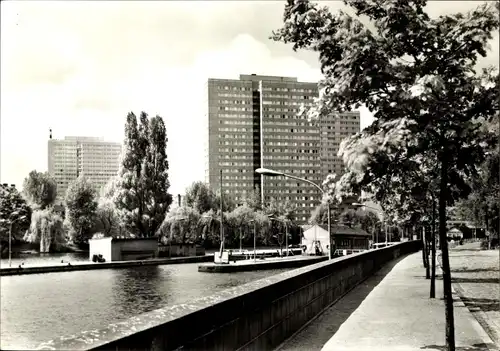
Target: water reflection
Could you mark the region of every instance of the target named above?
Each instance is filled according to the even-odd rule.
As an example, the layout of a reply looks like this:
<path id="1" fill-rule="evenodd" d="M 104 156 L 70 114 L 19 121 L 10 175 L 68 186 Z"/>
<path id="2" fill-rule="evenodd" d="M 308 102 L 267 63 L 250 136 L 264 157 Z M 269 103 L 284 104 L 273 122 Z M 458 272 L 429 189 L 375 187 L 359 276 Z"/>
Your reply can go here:
<path id="1" fill-rule="evenodd" d="M 198 264 L 181 264 L 177 265 L 147 266 L 134 268 L 67 272 L 0 277 L 0 302 L 0 349 L 34 349 L 40 342 L 45 342 L 60 336 L 70 336 L 82 331 L 100 328 L 114 322 L 126 319 L 139 314 L 169 305 L 184 303 L 232 287 L 282 272 L 283 270 L 244 272 L 232 274 L 216 274 L 198 273 L 197 268 Z"/>
<path id="2" fill-rule="evenodd" d="M 150 311 L 163 305 L 168 301 L 169 294 L 162 291 L 160 283 L 163 279 L 169 279 L 169 272 L 165 271 L 161 275 L 159 266 L 147 266 L 134 269 L 125 269 L 113 271 L 112 280 L 110 286 L 112 292 L 113 300 L 110 306 L 118 315 L 132 315 L 138 310 L 145 312 Z"/>

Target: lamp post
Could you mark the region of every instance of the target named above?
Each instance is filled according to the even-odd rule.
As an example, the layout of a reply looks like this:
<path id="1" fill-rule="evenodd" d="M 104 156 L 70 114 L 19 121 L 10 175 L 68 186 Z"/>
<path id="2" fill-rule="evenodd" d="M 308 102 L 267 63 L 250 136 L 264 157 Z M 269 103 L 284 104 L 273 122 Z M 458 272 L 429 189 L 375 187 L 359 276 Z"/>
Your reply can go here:
<path id="1" fill-rule="evenodd" d="M 382 214 L 383 219 L 383 223 L 385 230 L 385 244 L 387 244 L 387 227 L 385 223 L 385 217 L 382 211 L 374 207 L 369 206 L 364 204 L 358 203 L 353 203 L 352 205 L 356 207 L 365 207 L 373 210 L 378 212 Z"/>
<path id="2" fill-rule="evenodd" d="M 374 235 L 375 230 L 379 224 L 381 225 L 384 223 L 379 221 L 373 226 L 373 230 L 374 232 L 372 234 L 372 240 L 375 244 L 375 233 Z M 378 234 L 377 232 L 376 242 L 377 244 L 378 242 Z"/>
<path id="3" fill-rule="evenodd" d="M 259 168 L 255 170 L 255 172 L 262 175 L 273 176 L 281 176 L 293 179 L 307 183 L 315 187 L 324 195 L 325 191 L 317 184 L 309 180 L 291 175 L 281 172 L 269 169 L 263 168 Z M 333 247 L 332 242 L 331 227 L 331 223 L 330 204 L 328 201 L 327 205 L 328 227 L 329 245 L 330 243 L 329 250 L 329 259 L 332 259 L 332 255 Z M 263 196 L 263 194 L 260 195 Z"/>
<path id="4" fill-rule="evenodd" d="M 253 223 L 253 227 L 254 241 L 253 239 L 254 243 L 254 264 L 256 261 L 256 222 L 255 220 L 251 220 L 248 222 Z"/>
<path id="5" fill-rule="evenodd" d="M 23 220 L 27 217 L 25 216 L 21 216 L 11 221 L 9 229 L 9 269 L 11 266 L 11 258 L 12 250 L 11 250 L 12 234 L 13 224 L 18 221 L 21 220 Z M 18 213 L 12 213 L 12 215 L 16 215 Z"/>
<path id="6" fill-rule="evenodd" d="M 396 228 L 398 229 L 398 237 L 399 235 L 401 239 L 401 237 L 400 234 L 401 233 L 401 229 L 399 225 L 397 224 L 390 224 L 386 225 L 386 228 L 391 228 L 389 229 Z M 391 242 L 393 238 L 393 232 L 391 232 Z M 400 238 L 400 242 L 401 240 Z"/>
<path id="7" fill-rule="evenodd" d="M 220 257 L 222 260 L 224 246 L 224 242 L 223 221 L 223 171 L 224 170 L 220 169 L 220 238 L 221 242 L 220 251 Z"/>

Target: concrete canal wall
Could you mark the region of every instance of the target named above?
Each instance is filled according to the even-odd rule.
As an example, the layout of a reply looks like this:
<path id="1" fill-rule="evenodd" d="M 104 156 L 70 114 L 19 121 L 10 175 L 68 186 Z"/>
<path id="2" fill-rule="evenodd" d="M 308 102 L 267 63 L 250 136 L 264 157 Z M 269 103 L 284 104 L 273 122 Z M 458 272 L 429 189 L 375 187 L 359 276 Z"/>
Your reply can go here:
<path id="1" fill-rule="evenodd" d="M 161 265 L 170 264 L 195 263 L 208 262 L 213 262 L 214 258 L 213 255 L 205 255 L 207 256 L 183 257 L 167 259 L 154 259 L 130 261 L 121 261 L 98 263 L 82 263 L 76 262 L 70 265 L 67 263 L 62 263 L 58 265 L 46 266 L 27 266 L 22 268 L 16 267 L 0 269 L 0 276 L 49 273 L 60 272 L 104 269 L 110 269 L 125 268 L 141 266 Z"/>
<path id="2" fill-rule="evenodd" d="M 214 295 L 201 298 L 185 304 L 168 307 L 145 313 L 125 321 L 112 324 L 100 330 L 87 331 L 70 338 L 62 337 L 43 344 L 38 348 L 53 349 L 138 350 L 173 350 L 178 349 L 223 350 L 266 350 L 275 347 L 358 284 L 371 275 L 387 262 L 406 254 L 418 251 L 422 244 L 418 241 L 409 241 L 385 248 L 373 250 L 307 266 L 279 274 L 271 277 L 228 289 Z"/>
<path id="3" fill-rule="evenodd" d="M 261 259 L 255 260 L 243 260 L 231 262 L 231 264 L 205 263 L 197 267 L 199 272 L 210 273 L 234 273 L 238 272 L 262 270 L 297 268 L 328 260 L 328 256 L 292 256 L 294 257 L 270 258 L 262 260 Z"/>

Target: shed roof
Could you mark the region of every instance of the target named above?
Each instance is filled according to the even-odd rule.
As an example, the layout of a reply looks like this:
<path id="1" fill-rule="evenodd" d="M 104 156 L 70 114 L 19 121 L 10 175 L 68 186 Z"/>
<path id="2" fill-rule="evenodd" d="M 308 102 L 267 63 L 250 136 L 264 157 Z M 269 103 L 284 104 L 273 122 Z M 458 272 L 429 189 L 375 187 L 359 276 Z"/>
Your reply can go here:
<path id="1" fill-rule="evenodd" d="M 153 241 L 158 241 L 158 238 L 156 237 L 139 238 L 123 237 L 113 237 L 112 241 L 146 241 L 150 240 Z"/>
<path id="2" fill-rule="evenodd" d="M 154 237 L 141 238 L 121 237 L 96 237 L 98 238 L 93 238 L 89 240 L 112 240 L 113 242 L 120 241 L 158 241 L 158 238 Z"/>

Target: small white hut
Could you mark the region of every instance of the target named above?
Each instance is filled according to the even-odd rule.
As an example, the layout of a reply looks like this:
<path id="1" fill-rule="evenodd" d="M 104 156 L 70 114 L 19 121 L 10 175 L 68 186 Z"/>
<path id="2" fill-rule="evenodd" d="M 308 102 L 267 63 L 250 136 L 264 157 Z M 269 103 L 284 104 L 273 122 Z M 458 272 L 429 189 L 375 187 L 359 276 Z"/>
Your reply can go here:
<path id="1" fill-rule="evenodd" d="M 301 245 L 306 247 L 305 254 L 312 255 L 316 255 L 316 248 L 318 248 L 319 253 L 323 254 L 327 254 L 330 245 L 329 240 L 329 236 L 327 228 L 319 225 L 312 225 L 307 227 L 303 231 L 303 236 L 302 240 Z"/>

